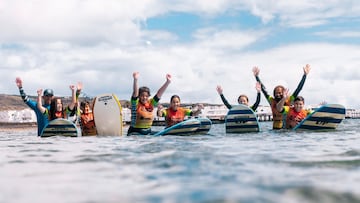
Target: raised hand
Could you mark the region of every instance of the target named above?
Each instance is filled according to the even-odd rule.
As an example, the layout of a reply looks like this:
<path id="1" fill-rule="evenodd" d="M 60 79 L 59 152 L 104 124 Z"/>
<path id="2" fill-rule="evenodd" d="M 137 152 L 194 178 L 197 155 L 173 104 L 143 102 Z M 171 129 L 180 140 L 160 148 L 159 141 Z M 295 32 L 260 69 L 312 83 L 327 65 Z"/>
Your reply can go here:
<path id="1" fill-rule="evenodd" d="M 254 75 L 254 76 L 258 76 L 260 72 L 260 69 L 256 66 L 254 66 L 252 70 Z"/>
<path id="2" fill-rule="evenodd" d="M 22 86 L 22 81 L 20 77 L 16 77 L 16 80 L 15 81 L 18 88 L 21 88 Z"/>
<path id="3" fill-rule="evenodd" d="M 309 64 L 305 64 L 307 65 L 304 67 L 303 66 L 304 74 L 307 75 L 310 71 L 311 69 Z"/>
<path id="4" fill-rule="evenodd" d="M 221 86 L 219 84 L 216 88 L 217 91 L 220 96 L 223 92 L 223 90 Z"/>

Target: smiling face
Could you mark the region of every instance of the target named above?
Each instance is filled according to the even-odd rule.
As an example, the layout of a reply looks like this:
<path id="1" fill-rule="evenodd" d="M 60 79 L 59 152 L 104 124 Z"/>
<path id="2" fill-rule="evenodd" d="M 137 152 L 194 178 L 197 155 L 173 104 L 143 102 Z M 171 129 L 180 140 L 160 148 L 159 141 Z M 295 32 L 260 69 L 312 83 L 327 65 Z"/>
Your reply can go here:
<path id="1" fill-rule="evenodd" d="M 56 99 L 56 111 L 59 111 L 57 112 L 62 111 L 63 107 L 63 105 L 61 99 Z"/>
<path id="2" fill-rule="evenodd" d="M 139 100 L 139 102 L 143 104 L 146 104 L 150 96 L 150 89 L 148 87 L 142 86 L 144 87 L 140 87 L 138 91 L 139 91 L 139 96 L 138 94 Z"/>
<path id="3" fill-rule="evenodd" d="M 304 107 L 304 98 L 301 96 L 297 96 L 294 101 L 294 109 L 296 112 L 300 112 Z"/>
<path id="4" fill-rule="evenodd" d="M 170 107 L 171 109 L 175 111 L 179 108 L 181 103 L 180 102 L 180 98 L 178 96 L 174 96 L 171 98 Z"/>
<path id="5" fill-rule="evenodd" d="M 284 87 L 282 86 L 278 86 L 274 88 L 274 92 L 273 92 L 275 100 L 278 101 L 280 101 L 283 97 Z"/>
<path id="6" fill-rule="evenodd" d="M 149 97 L 149 96 L 148 92 L 141 92 L 139 95 L 139 102 L 143 104 L 144 104 L 148 101 Z"/>
<path id="7" fill-rule="evenodd" d="M 238 99 L 238 103 L 241 104 L 248 106 L 248 100 L 247 96 L 243 95 L 240 95 Z"/>

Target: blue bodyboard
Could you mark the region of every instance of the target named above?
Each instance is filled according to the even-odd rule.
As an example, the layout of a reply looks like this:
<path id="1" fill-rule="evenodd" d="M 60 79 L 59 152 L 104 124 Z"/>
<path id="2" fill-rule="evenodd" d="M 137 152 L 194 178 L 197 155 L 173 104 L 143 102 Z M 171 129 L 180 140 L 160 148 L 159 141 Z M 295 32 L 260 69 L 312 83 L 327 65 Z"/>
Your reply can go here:
<path id="1" fill-rule="evenodd" d="M 66 119 L 60 118 L 50 121 L 48 124 L 43 130 L 41 134 L 41 137 L 62 136 L 73 137 L 78 137 L 79 135 L 79 131 L 80 131 L 73 122 Z"/>
<path id="2" fill-rule="evenodd" d="M 196 119 L 189 119 L 184 121 L 183 121 L 163 130 L 156 133 L 155 136 L 166 135 L 181 135 L 185 134 L 194 133 L 198 130 L 201 124 L 200 120 Z"/>
<path id="3" fill-rule="evenodd" d="M 345 118 L 346 110 L 344 106 L 339 104 L 327 104 L 322 106 L 317 109 L 312 113 L 309 115 L 297 125 L 292 129 L 297 130 L 306 130 L 317 131 L 332 130 L 336 129 L 341 122 Z"/>
<path id="4" fill-rule="evenodd" d="M 238 105 L 232 107 L 226 115 L 225 122 L 226 133 L 242 133 L 255 132 L 259 132 L 260 130 L 259 122 L 256 115 L 252 109 L 245 105 Z"/>

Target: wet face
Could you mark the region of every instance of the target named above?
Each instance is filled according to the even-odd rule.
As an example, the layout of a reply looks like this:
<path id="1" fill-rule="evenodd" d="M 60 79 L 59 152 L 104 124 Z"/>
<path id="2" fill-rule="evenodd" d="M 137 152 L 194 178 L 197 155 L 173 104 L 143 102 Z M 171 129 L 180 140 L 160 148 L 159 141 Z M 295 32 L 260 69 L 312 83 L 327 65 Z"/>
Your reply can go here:
<path id="1" fill-rule="evenodd" d="M 143 104 L 144 104 L 148 101 L 149 97 L 149 96 L 148 92 L 141 92 L 139 95 L 139 102 Z"/>
<path id="2" fill-rule="evenodd" d="M 238 103 L 241 104 L 242 104 L 247 106 L 248 105 L 248 101 L 246 97 L 240 96 L 242 97 L 239 97 Z"/>
<path id="3" fill-rule="evenodd" d="M 61 100 L 62 99 L 57 99 L 56 102 L 56 111 L 62 111 L 63 107 Z"/>
<path id="4" fill-rule="evenodd" d="M 302 101 L 295 101 L 294 104 L 294 109 L 296 112 L 300 112 L 303 108 L 304 106 L 304 102 Z"/>
<path id="5" fill-rule="evenodd" d="M 179 106 L 180 108 L 180 99 L 176 97 L 174 97 L 171 101 L 170 106 L 172 110 L 176 111 L 178 108 Z"/>

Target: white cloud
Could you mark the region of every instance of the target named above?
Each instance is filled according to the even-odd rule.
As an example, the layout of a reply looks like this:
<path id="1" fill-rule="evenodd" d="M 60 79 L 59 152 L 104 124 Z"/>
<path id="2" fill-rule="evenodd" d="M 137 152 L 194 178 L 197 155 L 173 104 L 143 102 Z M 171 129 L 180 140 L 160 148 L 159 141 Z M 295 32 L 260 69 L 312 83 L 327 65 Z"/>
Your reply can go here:
<path id="1" fill-rule="evenodd" d="M 69 95 L 68 85 L 82 80 L 84 84 L 84 92 L 92 96 L 107 92 L 115 92 L 120 99 L 129 99 L 132 91 L 132 72 L 140 71 L 139 84 L 150 86 L 153 95 L 165 80 L 165 73 L 173 74 L 173 80 L 163 97 L 162 102 L 167 102 L 172 94 L 179 94 L 183 102 L 201 102 L 222 103 L 215 89 L 218 84 L 223 86 L 225 95 L 231 103 L 235 103 L 239 94 L 248 94 L 251 103 L 256 100 L 255 81 L 251 71 L 253 66 L 259 66 L 261 70 L 261 77 L 271 95 L 274 85 L 282 84 L 294 91 L 302 75 L 302 68 L 308 62 L 312 68 L 301 94 L 305 96 L 307 104 L 318 103 L 324 100 L 360 108 L 360 99 L 352 89 L 360 89 L 360 73 L 358 69 L 360 62 L 359 45 L 348 45 L 336 43 L 289 43 L 278 47 L 248 50 L 249 46 L 260 42 L 271 35 L 273 30 L 258 28 L 247 30 L 238 27 L 224 28 L 208 25 L 199 28 L 193 33 L 188 33 L 194 37 L 192 41 L 180 42 L 177 33 L 172 33 L 165 30 L 146 30 L 146 19 L 175 11 L 190 12 L 203 17 L 215 16 L 233 9 L 237 11 L 246 10 L 261 18 L 264 23 L 278 21 L 283 26 L 299 26 L 303 27 L 326 23 L 333 18 L 350 16 L 355 19 L 360 8 L 351 1 L 321 1 L 317 2 L 305 1 L 288 3 L 275 1 L 207 1 L 145 1 L 141 3 L 132 1 L 33 1 L 14 1 L 0 2 L 0 23 L 2 30 L 0 37 L 0 45 L 6 44 L 12 46 L 0 46 L 1 71 L 0 84 L 4 93 L 18 94 L 14 81 L 16 76 L 21 76 L 24 80 L 24 87 L 27 93 L 35 95 L 37 88 L 53 88 L 58 95 Z M 355 37 L 358 33 L 343 31 L 342 37 Z M 316 33 L 320 35 L 328 35 L 327 31 Z M 263 95 L 261 104 L 267 104 Z"/>

